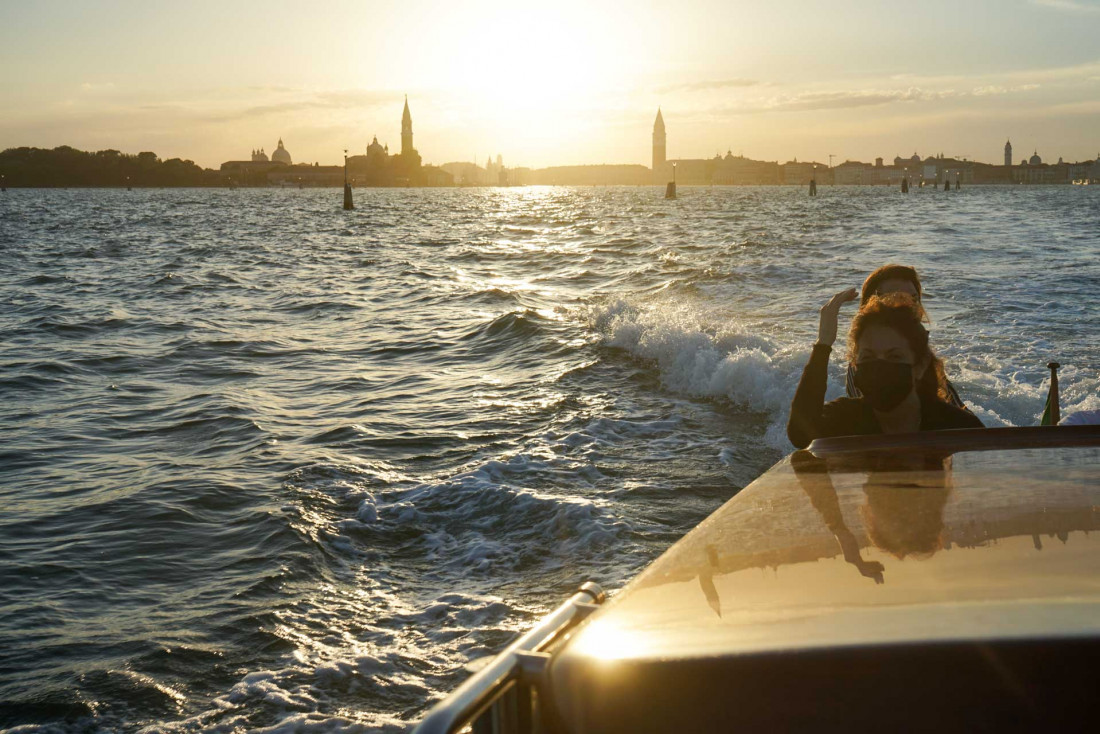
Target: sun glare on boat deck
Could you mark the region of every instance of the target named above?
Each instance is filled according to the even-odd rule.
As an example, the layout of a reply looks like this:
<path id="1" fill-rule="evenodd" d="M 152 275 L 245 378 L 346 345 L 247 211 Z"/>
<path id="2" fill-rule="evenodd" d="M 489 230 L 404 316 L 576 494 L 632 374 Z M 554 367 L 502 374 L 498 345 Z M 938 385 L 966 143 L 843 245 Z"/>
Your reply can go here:
<path id="1" fill-rule="evenodd" d="M 632 630 L 626 630 L 613 622 L 605 620 L 595 620 L 583 630 L 576 641 L 571 645 L 571 649 L 582 655 L 601 660 L 609 661 L 636 657 L 646 652 L 649 646 L 645 637 Z"/>

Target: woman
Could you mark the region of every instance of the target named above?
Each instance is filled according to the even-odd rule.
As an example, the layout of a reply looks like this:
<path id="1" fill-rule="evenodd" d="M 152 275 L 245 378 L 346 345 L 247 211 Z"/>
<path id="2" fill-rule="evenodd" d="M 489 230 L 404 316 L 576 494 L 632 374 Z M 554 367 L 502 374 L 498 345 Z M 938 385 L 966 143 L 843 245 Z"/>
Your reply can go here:
<path id="1" fill-rule="evenodd" d="M 822 437 L 984 427 L 970 412 L 950 404 L 942 363 L 928 346 L 928 332 L 921 322 L 921 307 L 912 297 L 899 293 L 872 297 L 854 319 L 849 333 L 848 358 L 854 365 L 854 383 L 861 393 L 859 398 L 845 397 L 824 404 L 829 353 L 837 335 L 839 307 L 856 298 L 855 289 L 850 289 L 834 296 L 821 310 L 818 339 L 795 394 L 787 427 L 789 440 L 798 448 L 803 448 L 816 438 Z"/>
<path id="2" fill-rule="evenodd" d="M 860 307 L 864 307 L 872 297 L 899 293 L 908 295 L 915 300 L 922 321 L 928 322 L 929 320 L 922 304 L 922 289 L 920 280 L 915 269 L 909 266 L 889 264 L 881 267 L 872 272 L 863 283 Z M 849 397 L 860 397 L 860 392 L 854 382 L 854 366 L 850 363 L 847 370 L 846 381 L 846 391 Z M 966 407 L 953 386 L 949 381 L 945 381 L 949 402 L 959 408 Z"/>

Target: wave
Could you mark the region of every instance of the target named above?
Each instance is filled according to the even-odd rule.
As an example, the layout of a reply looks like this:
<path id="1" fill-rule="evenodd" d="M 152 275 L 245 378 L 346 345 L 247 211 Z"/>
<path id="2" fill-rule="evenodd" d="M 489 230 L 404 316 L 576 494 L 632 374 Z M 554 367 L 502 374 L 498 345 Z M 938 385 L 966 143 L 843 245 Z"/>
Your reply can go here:
<path id="1" fill-rule="evenodd" d="M 605 347 L 624 351 L 655 366 L 665 387 L 679 394 L 700 398 L 722 398 L 753 412 L 765 414 L 769 419 L 765 440 L 769 445 L 784 451 L 791 449 L 785 431 L 786 415 L 809 350 L 793 348 L 743 330 L 738 324 L 692 304 L 669 300 L 641 305 L 627 300 L 615 300 L 589 309 L 590 324 L 603 338 Z"/>
<path id="2" fill-rule="evenodd" d="M 810 201 L 792 189 L 693 188 L 671 207 L 654 189 L 367 190 L 354 217 L 341 216 L 331 190 L 276 191 L 44 192 L 8 200 L 11 227 L 0 238 L 5 327 L 0 434 L 13 437 L 0 453 L 5 526 L 0 551 L 10 568 L 9 616 L 0 633 L 21 643 L 18 681 L 0 680 L 0 699 L 55 704 L 17 719 L 63 730 L 396 731 L 457 682 L 468 659 L 491 653 L 588 576 L 614 588 L 791 448 L 783 435 L 788 405 L 810 349 L 812 321 L 830 283 L 848 283 L 903 250 L 929 283 L 936 342 L 963 397 L 987 423 L 1036 424 L 1046 390 L 1046 360 L 1062 361 L 1062 412 L 1100 406 L 1090 299 L 1100 282 L 1096 239 L 1077 190 L 972 189 L 963 196 L 984 206 L 962 211 L 855 188 Z M 187 698 L 181 704 L 143 679 L 99 675 L 102 670 L 129 670 Z M 829 398 L 842 394 L 842 364 L 833 356 Z"/>
<path id="3" fill-rule="evenodd" d="M 531 352 L 527 359 L 535 361 L 541 360 L 550 355 L 558 356 L 573 350 L 576 345 L 571 345 L 564 339 L 554 338 L 559 333 L 565 333 L 570 327 L 548 316 L 545 312 L 533 309 L 505 313 L 481 323 L 458 338 L 459 342 L 467 345 L 468 359 L 488 358 L 493 359 L 521 350 Z"/>
<path id="4" fill-rule="evenodd" d="M 328 491 L 342 490 L 345 507 L 349 499 L 355 502 L 353 514 L 332 519 L 337 532 L 373 550 L 384 549 L 393 554 L 431 566 L 430 574 L 497 574 L 534 567 L 561 568 L 571 557 L 588 557 L 606 547 L 630 527 L 608 506 L 581 493 L 603 477 L 588 461 L 518 454 L 506 458 L 489 460 L 460 473 L 436 481 L 390 491 L 378 483 L 378 474 L 357 470 L 351 481 L 343 479 L 327 482 Z"/>
<path id="5" fill-rule="evenodd" d="M 463 339 L 484 339 L 497 340 L 501 337 L 505 340 L 515 337 L 523 338 L 537 333 L 541 330 L 544 320 L 536 311 L 526 310 L 521 312 L 511 312 L 503 314 L 467 333 Z"/>
<path id="6" fill-rule="evenodd" d="M 722 398 L 747 409 L 768 415 L 767 444 L 785 452 L 791 450 L 785 429 L 790 403 L 809 355 L 809 346 L 785 344 L 766 336 L 753 334 L 722 314 L 691 303 L 672 300 L 641 304 L 620 298 L 589 308 L 589 324 L 600 334 L 606 347 L 624 351 L 656 367 L 663 385 L 674 392 L 691 397 Z M 1023 376 L 1014 365 L 994 359 L 954 358 L 947 352 L 948 374 L 970 409 L 988 426 L 1037 425 L 1043 411 L 1050 379 L 1036 380 L 1039 370 Z M 1091 370 L 1069 365 L 1060 371 L 1061 415 L 1100 408 L 1100 379 Z M 834 355 L 826 400 L 843 396 L 843 366 Z M 978 354 L 982 348 L 976 342 L 968 347 Z M 968 351 L 965 345 L 954 350 L 962 355 Z"/>

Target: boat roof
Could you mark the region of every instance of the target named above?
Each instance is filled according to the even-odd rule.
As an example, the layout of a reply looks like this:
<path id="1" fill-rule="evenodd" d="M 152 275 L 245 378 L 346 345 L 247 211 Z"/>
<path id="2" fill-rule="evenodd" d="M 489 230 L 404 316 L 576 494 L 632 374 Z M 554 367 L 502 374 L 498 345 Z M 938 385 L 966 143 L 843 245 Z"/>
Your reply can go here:
<path id="1" fill-rule="evenodd" d="M 578 628 L 553 659 L 555 688 L 586 698 L 580 681 L 595 672 L 670 661 L 711 661 L 758 656 L 804 656 L 831 650 L 1003 641 L 1100 639 L 1100 546 L 1094 530 L 1100 529 L 1100 426 L 1064 426 L 1029 429 L 981 429 L 819 441 L 779 462 L 694 529 Z M 586 708 L 578 699 L 564 709 Z"/>

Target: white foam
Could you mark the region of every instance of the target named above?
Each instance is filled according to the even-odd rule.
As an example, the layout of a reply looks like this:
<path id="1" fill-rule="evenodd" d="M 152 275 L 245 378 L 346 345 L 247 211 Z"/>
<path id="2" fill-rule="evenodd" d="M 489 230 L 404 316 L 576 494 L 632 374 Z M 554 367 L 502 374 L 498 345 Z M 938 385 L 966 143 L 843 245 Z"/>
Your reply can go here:
<path id="1" fill-rule="evenodd" d="M 359 503 L 356 513 L 356 520 L 361 523 L 368 524 L 376 522 L 378 518 L 378 512 L 376 503 L 373 497 L 364 497 Z"/>
<path id="2" fill-rule="evenodd" d="M 254 701 L 258 699 L 282 708 L 290 709 L 309 710 L 315 707 L 317 702 L 314 698 L 302 693 L 290 693 L 281 688 L 277 682 L 278 673 L 271 671 L 257 671 L 246 675 L 243 679 L 231 688 L 223 699 L 230 704 L 240 704 L 246 701 Z"/>
<path id="3" fill-rule="evenodd" d="M 396 717 L 374 717 L 370 725 L 338 716 L 329 716 L 321 714 L 300 714 L 283 719 L 277 724 L 270 727 L 258 728 L 247 728 L 254 734 L 324 734 L 339 732 L 343 734 L 357 734 L 361 732 L 377 732 L 386 728 L 402 731 L 407 730 L 407 725 Z"/>
<path id="4" fill-rule="evenodd" d="M 1044 410 L 1050 386 L 1049 374 L 1041 365 L 1024 371 L 1009 363 L 984 358 L 977 368 L 969 366 L 958 371 L 958 379 L 952 378 L 967 404 L 987 426 L 1038 425 Z M 1100 376 L 1076 366 L 1065 366 L 1059 372 L 1060 409 L 1063 417 L 1077 411 L 1100 407 Z M 1036 375 L 1045 375 L 1040 381 L 1036 380 Z"/>
<path id="5" fill-rule="evenodd" d="M 809 346 L 798 349 L 749 332 L 719 313 L 706 310 L 695 304 L 668 300 L 638 305 L 618 300 L 595 308 L 590 314 L 590 324 L 603 333 L 605 344 L 656 364 L 663 384 L 672 391 L 692 397 L 722 398 L 768 416 L 769 423 L 765 438 L 767 444 L 784 451 L 791 449 L 784 432 L 791 399 L 809 352 Z M 842 393 L 834 383 L 830 390 L 832 398 Z M 839 367 L 833 366 L 839 378 Z"/>
<path id="6" fill-rule="evenodd" d="M 602 335 L 604 344 L 655 364 L 665 387 L 679 394 L 699 398 L 722 398 L 767 416 L 766 444 L 785 453 L 792 449 L 785 431 L 792 397 L 809 356 L 810 344 L 788 343 L 751 333 L 724 313 L 695 302 L 670 299 L 641 303 L 619 299 L 590 308 L 588 323 Z M 1050 379 L 1037 380 L 1041 367 L 1026 372 L 971 345 L 975 354 L 955 359 L 947 352 L 948 374 L 970 409 L 988 426 L 1037 425 L 1043 410 Z M 1060 372 L 1062 414 L 1100 406 L 1100 381 L 1096 375 L 1070 365 Z M 834 352 L 826 400 L 843 395 L 843 366 Z"/>

